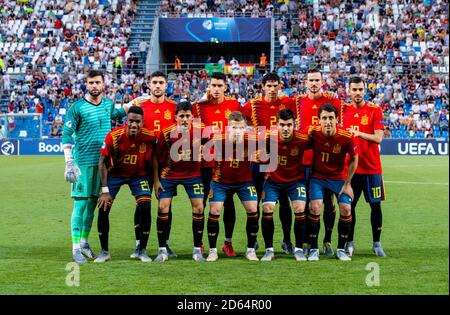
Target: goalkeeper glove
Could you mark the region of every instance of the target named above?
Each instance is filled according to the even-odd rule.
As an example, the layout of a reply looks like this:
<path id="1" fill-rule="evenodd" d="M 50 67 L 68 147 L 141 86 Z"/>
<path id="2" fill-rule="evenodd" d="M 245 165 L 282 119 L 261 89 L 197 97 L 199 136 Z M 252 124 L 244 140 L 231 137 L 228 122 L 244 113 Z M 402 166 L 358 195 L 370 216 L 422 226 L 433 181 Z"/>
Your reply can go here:
<path id="1" fill-rule="evenodd" d="M 77 182 L 81 174 L 81 172 L 80 170 L 73 160 L 69 160 L 66 162 L 65 173 L 65 180 L 70 182 L 72 183 Z"/>

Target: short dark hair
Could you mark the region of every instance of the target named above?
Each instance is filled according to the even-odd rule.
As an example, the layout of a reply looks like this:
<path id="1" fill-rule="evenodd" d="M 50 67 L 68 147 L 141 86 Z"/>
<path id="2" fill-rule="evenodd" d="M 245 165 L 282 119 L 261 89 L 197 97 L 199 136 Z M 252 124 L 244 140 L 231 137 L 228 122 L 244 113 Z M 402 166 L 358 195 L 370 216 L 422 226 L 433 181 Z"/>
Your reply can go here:
<path id="1" fill-rule="evenodd" d="M 280 78 L 277 73 L 273 72 L 268 72 L 270 73 L 265 74 L 262 79 L 262 83 L 263 87 L 268 81 L 276 82 L 279 82 L 280 80 Z"/>
<path id="2" fill-rule="evenodd" d="M 283 109 L 279 111 L 277 115 L 277 121 L 282 120 L 287 120 L 291 119 L 295 120 L 295 117 L 293 111 L 289 109 Z"/>
<path id="3" fill-rule="evenodd" d="M 175 111 L 175 115 L 176 115 L 181 111 L 193 111 L 193 107 L 191 103 L 188 101 L 182 101 L 177 104 Z"/>
<path id="4" fill-rule="evenodd" d="M 228 118 L 229 121 L 238 121 L 238 122 L 242 121 L 246 122 L 245 116 L 239 111 L 235 111 L 231 112 Z"/>
<path id="5" fill-rule="evenodd" d="M 131 106 L 128 111 L 128 114 L 133 113 L 138 114 L 144 116 L 144 112 L 142 108 L 139 106 Z"/>
<path id="6" fill-rule="evenodd" d="M 166 74 L 161 71 L 156 71 L 152 72 L 149 78 L 150 80 L 155 77 L 163 77 L 167 82 L 167 78 Z"/>
<path id="7" fill-rule="evenodd" d="M 333 112 L 335 113 L 335 117 L 338 118 L 338 111 L 334 105 L 330 103 L 325 103 L 320 106 L 318 113 L 319 119 L 323 111 L 329 112 Z"/>
<path id="8" fill-rule="evenodd" d="M 354 83 L 355 84 L 363 83 L 364 85 L 365 81 L 359 76 L 352 76 L 349 80 L 349 86 Z"/>
<path id="9" fill-rule="evenodd" d="M 102 71 L 98 70 L 89 70 L 88 75 L 87 73 L 87 78 L 92 78 L 97 76 L 101 76 L 103 81 L 104 81 L 104 75 Z"/>
<path id="10" fill-rule="evenodd" d="M 226 75 L 224 73 L 218 72 L 213 72 L 211 75 L 211 79 L 224 80 L 222 81 L 226 82 Z"/>
<path id="11" fill-rule="evenodd" d="M 308 68 L 307 75 L 311 73 L 320 73 L 322 77 L 322 73 L 319 68 L 315 67 L 313 67 L 309 69 Z"/>

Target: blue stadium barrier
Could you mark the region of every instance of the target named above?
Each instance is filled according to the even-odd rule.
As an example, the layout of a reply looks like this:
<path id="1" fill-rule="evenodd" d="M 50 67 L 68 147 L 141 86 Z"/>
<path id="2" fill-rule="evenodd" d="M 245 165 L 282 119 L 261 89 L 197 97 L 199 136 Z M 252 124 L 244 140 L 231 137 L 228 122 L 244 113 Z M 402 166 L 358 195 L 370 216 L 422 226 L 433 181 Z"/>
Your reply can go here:
<path id="1" fill-rule="evenodd" d="M 380 146 L 380 151 L 382 155 L 448 155 L 448 139 L 440 139 L 384 139 Z"/>

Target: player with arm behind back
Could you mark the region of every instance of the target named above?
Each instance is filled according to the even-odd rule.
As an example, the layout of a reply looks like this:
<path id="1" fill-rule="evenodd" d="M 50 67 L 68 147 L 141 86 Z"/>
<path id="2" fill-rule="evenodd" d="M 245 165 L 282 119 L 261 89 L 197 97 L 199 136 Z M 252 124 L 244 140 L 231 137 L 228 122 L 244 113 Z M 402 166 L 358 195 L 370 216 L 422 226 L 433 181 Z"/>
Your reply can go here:
<path id="1" fill-rule="evenodd" d="M 156 137 L 160 136 L 161 131 L 172 125 L 174 122 L 174 112 L 177 103 L 165 97 L 165 93 L 168 86 L 166 75 L 160 71 L 154 71 L 149 77 L 146 83 L 150 91 L 150 95 L 144 95 L 133 100 L 129 103 L 123 106 L 126 111 L 130 106 L 135 105 L 141 107 L 144 113 L 144 128 L 154 132 Z M 134 219 L 136 246 L 135 252 L 130 255 L 131 258 L 136 258 L 139 252 L 140 227 L 139 222 L 139 208 L 136 204 Z M 168 246 L 172 219 L 172 212 L 170 207 L 169 209 L 168 217 L 167 240 L 167 250 L 169 257 L 177 257 L 176 253 Z M 147 171 L 147 178 L 149 185 L 153 186 L 153 175 L 151 169 Z"/>
<path id="2" fill-rule="evenodd" d="M 279 92 L 281 88 L 281 81 L 279 77 L 276 73 L 267 73 L 262 79 L 262 88 L 265 96 L 253 99 L 246 103 L 242 109 L 242 111 L 246 117 L 252 124 L 256 133 L 261 128 L 268 130 L 277 125 L 277 115 L 280 110 L 287 109 L 295 110 L 295 103 L 293 99 L 285 96 L 279 98 Z M 291 240 L 292 212 L 287 194 L 283 191 L 280 195 L 279 200 L 280 206 L 279 213 L 279 217 L 282 224 L 283 234 L 283 240 L 281 246 L 285 254 L 293 255 L 293 248 Z M 253 163 L 253 176 L 256 189 L 257 189 L 259 201 L 263 198 L 261 198 L 265 177 L 265 172 L 259 171 L 259 165 Z"/>
<path id="3" fill-rule="evenodd" d="M 240 106 L 236 99 L 224 96 L 227 89 L 226 81 L 226 77 L 223 73 L 215 72 L 211 74 L 210 81 L 205 96 L 193 106 L 194 112 L 194 117 L 200 118 L 205 127 L 212 127 L 214 133 L 224 133 L 228 123 L 228 118 L 231 112 L 239 110 Z M 223 218 L 225 234 L 225 239 L 221 250 L 228 256 L 232 257 L 236 256 L 232 243 L 232 237 L 236 220 L 236 211 L 231 191 L 227 196 L 224 202 L 224 209 Z M 213 175 L 214 161 L 202 161 L 201 174 L 205 193 L 203 203 L 205 209 L 210 189 L 210 185 Z"/>
<path id="4" fill-rule="evenodd" d="M 343 126 L 355 136 L 358 138 L 359 152 L 359 158 L 358 167 L 351 183 L 354 191 L 354 198 L 352 202 L 352 225 L 346 245 L 346 253 L 352 257 L 355 247 L 353 239 L 356 220 L 356 206 L 360 197 L 362 192 L 371 209 L 371 220 L 373 243 L 373 250 L 377 256 L 384 257 L 385 253 L 381 244 L 380 240 L 382 225 L 381 201 L 385 199 L 384 187 L 382 177 L 382 169 L 379 146 L 383 138 L 384 131 L 383 116 L 380 107 L 375 104 L 366 102 L 364 98 L 366 91 L 364 79 L 356 76 L 349 79 L 349 94 L 352 102 L 344 107 L 344 111 Z"/>
<path id="5" fill-rule="evenodd" d="M 340 122 L 342 117 L 341 103 L 338 97 L 335 93 L 323 91 L 322 87 L 324 82 L 322 74 L 318 68 L 313 68 L 308 70 L 305 81 L 305 85 L 307 89 L 306 93 L 301 95 L 296 98 L 296 107 L 298 123 L 298 129 L 304 132 L 306 132 L 310 126 L 318 126 L 319 122 L 318 111 L 322 104 L 331 103 L 338 111 L 337 121 Z M 335 207 L 333 203 L 333 193 L 325 188 L 324 195 L 324 211 L 323 218 L 325 230 L 325 234 L 323 240 L 323 252 L 328 256 L 334 256 L 334 251 L 331 242 L 332 235 L 335 219 Z M 306 150 L 303 159 L 303 165 L 305 166 L 306 182 L 307 189 L 309 189 L 310 176 L 313 153 L 313 150 Z M 309 211 L 307 202 L 306 213 L 310 212 Z M 307 223 L 306 230 L 309 228 L 309 220 Z"/>

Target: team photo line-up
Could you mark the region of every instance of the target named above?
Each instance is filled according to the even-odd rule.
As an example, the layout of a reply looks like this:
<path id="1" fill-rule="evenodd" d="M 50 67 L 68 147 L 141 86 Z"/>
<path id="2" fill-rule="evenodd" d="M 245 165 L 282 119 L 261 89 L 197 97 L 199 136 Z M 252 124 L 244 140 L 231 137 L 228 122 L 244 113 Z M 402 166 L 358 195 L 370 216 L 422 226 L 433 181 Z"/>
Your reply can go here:
<path id="1" fill-rule="evenodd" d="M 169 246 L 172 218 L 172 200 L 177 194 L 178 184 L 183 186 L 190 200 L 192 212 L 193 260 L 213 262 L 218 259 L 217 242 L 219 231 L 219 219 L 223 209 L 224 237 L 222 250 L 227 257 L 236 256 L 232 241 L 236 217 L 233 195 L 237 194 L 247 214 L 246 228 L 247 240 L 246 258 L 251 261 L 271 261 L 275 257 L 273 245 L 274 229 L 273 213 L 278 202 L 283 236 L 282 251 L 300 261 L 319 261 L 318 237 L 322 207 L 325 232 L 322 244 L 323 254 L 349 262 L 355 251 L 354 235 L 357 204 L 362 192 L 371 209 L 372 247 L 375 256 L 386 257 L 380 241 L 382 222 L 381 201 L 385 199 L 379 145 L 383 138 L 384 127 L 381 108 L 365 100 L 366 84 L 359 76 L 351 76 L 348 87 L 351 103 L 342 104 L 336 94 L 322 90 L 322 73 L 317 69 L 310 69 L 305 76 L 306 93 L 295 97 L 279 96 L 282 82 L 276 73 L 268 73 L 262 79 L 262 96 L 254 98 L 242 106 L 235 99 L 225 96 L 227 89 L 225 74 L 216 72 L 211 75 L 205 95 L 193 103 L 183 100 L 177 103 L 165 97 L 167 78 L 163 72 L 153 72 L 146 81 L 151 94 L 137 98 L 117 110 L 112 100 L 103 97 L 105 86 L 103 73 L 95 70 L 89 71 L 86 81 L 87 94 L 70 107 L 65 119 L 62 139 L 65 161 L 65 179 L 71 183 L 71 196 L 74 200 L 71 222 L 73 260 L 81 265 L 91 259 L 99 263 L 111 260 L 108 241 L 109 229 L 109 214 L 121 186 L 128 185 L 136 201 L 134 220 L 136 246 L 130 257 L 145 262 L 152 261 L 146 251 L 151 225 L 151 195 L 154 190 L 158 205 L 156 225 L 159 248 L 154 261 L 163 262 L 177 255 Z M 88 240 L 97 206 L 98 210 L 97 225 L 102 253 L 96 256 L 90 246 Z M 331 242 L 337 207 L 339 211 L 337 250 L 333 249 Z M 263 237 L 266 252 L 261 258 L 257 258 L 259 228 Z M 203 239 L 205 219 L 209 251 L 205 259 Z M 126 118 L 124 125 L 113 129 L 111 121 Z M 206 219 L 204 214 L 209 199 L 209 211 Z M 291 239 L 292 228 L 295 236 L 294 245 Z"/>

